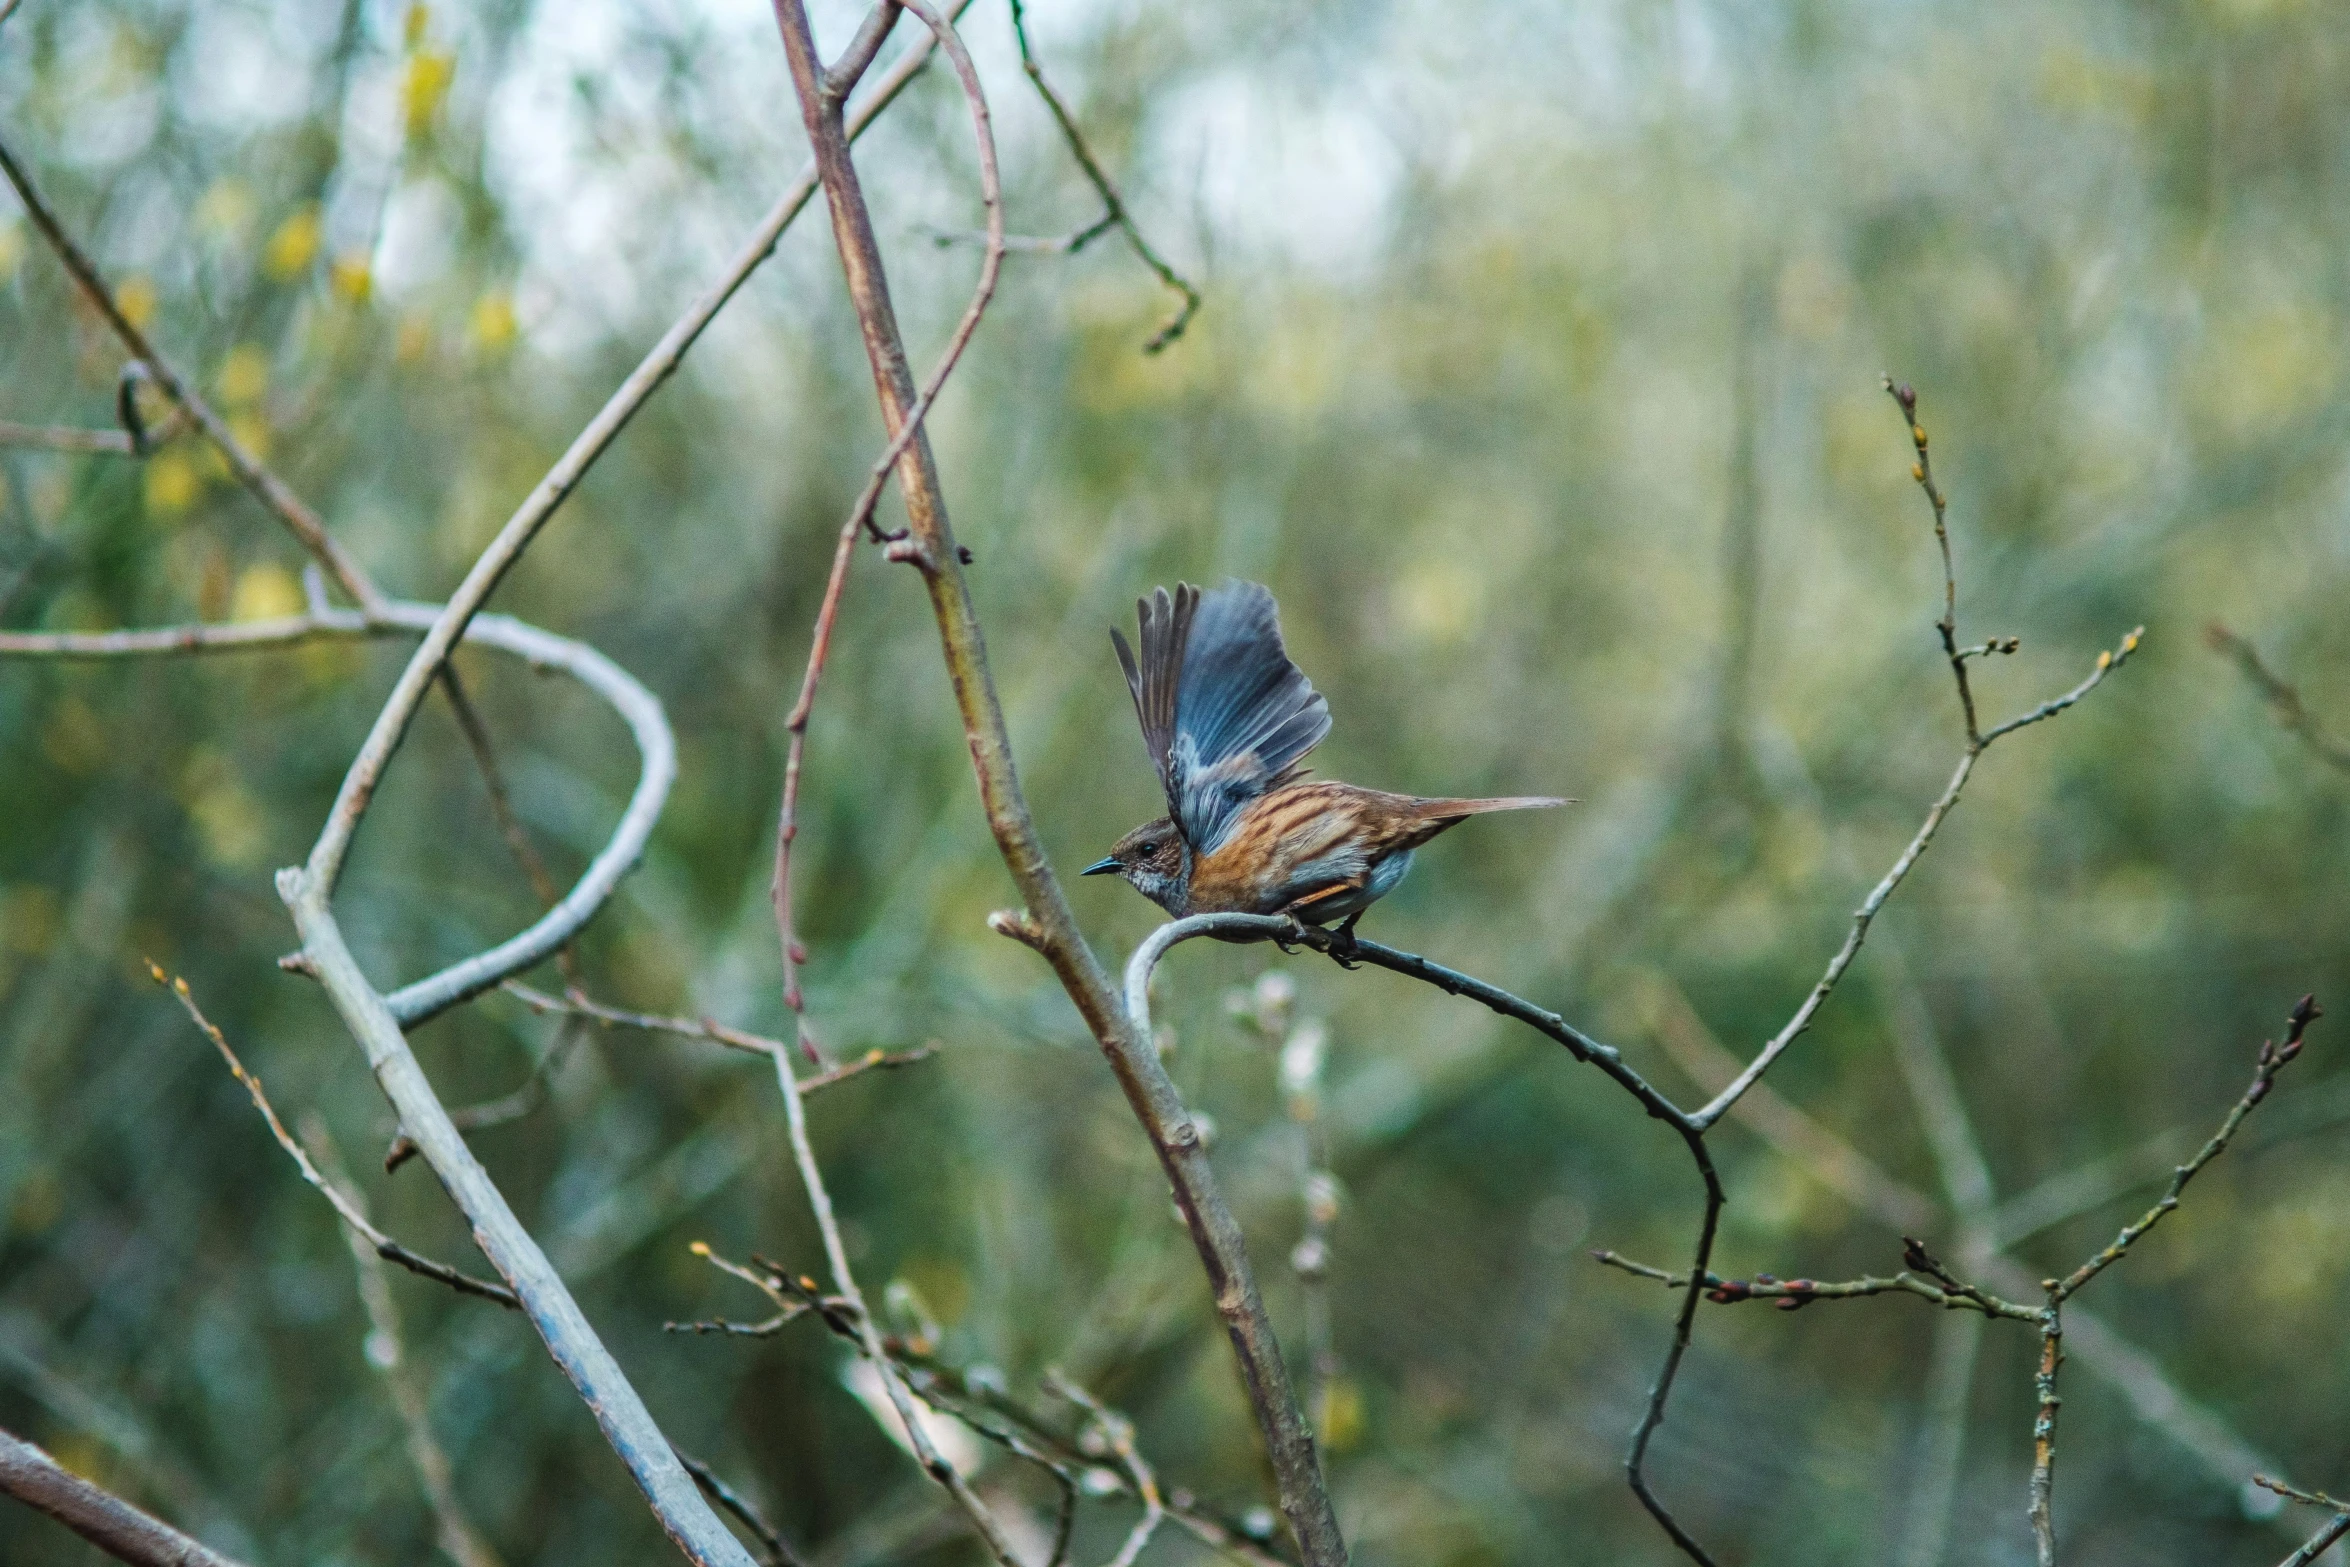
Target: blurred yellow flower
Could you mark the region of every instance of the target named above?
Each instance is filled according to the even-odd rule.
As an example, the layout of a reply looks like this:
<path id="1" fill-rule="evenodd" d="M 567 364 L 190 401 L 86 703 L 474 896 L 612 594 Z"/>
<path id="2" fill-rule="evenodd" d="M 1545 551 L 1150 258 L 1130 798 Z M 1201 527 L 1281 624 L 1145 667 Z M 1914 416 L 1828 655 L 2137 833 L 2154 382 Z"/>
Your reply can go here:
<path id="1" fill-rule="evenodd" d="M 368 254 L 360 251 L 350 251 L 336 257 L 330 265 L 329 276 L 331 287 L 338 296 L 354 304 L 365 304 L 372 294 L 372 274 Z"/>
<path id="2" fill-rule="evenodd" d="M 410 138 L 420 137 L 429 130 L 447 96 L 453 80 L 456 61 L 453 54 L 441 50 L 418 49 L 407 60 L 401 87 L 401 98 L 407 133 Z"/>
<path id="3" fill-rule="evenodd" d="M 401 365 L 413 365 L 423 360 L 432 348 L 433 336 L 429 321 L 424 316 L 411 314 L 400 321 L 395 344 L 395 359 Z"/>
<path id="4" fill-rule="evenodd" d="M 63 771 L 74 774 L 86 774 L 96 769 L 106 758 L 108 739 L 104 725 L 91 708 L 78 697 L 69 696 L 58 703 L 43 734 L 42 749 L 49 760 Z"/>
<path id="5" fill-rule="evenodd" d="M 403 21 L 404 46 L 412 51 L 422 44 L 428 32 L 430 19 L 430 7 L 419 0 L 407 8 Z"/>
<path id="6" fill-rule="evenodd" d="M 135 274 L 124 279 L 117 287 L 115 293 L 116 303 L 122 314 L 133 326 L 142 329 L 153 320 L 157 302 L 156 288 L 145 276 Z"/>
<path id="7" fill-rule="evenodd" d="M 249 404 L 259 399 L 267 389 L 269 378 L 268 358 L 258 346 L 248 343 L 235 346 L 226 357 L 217 376 L 217 386 L 223 400 L 232 406 Z"/>
<path id="8" fill-rule="evenodd" d="M 471 316 L 470 327 L 473 338 L 482 349 L 491 353 L 502 351 L 511 345 L 517 334 L 517 324 L 511 296 L 503 291 L 493 291 L 484 295 L 476 302 Z"/>
<path id="9" fill-rule="evenodd" d="M 212 183 L 199 198 L 194 211 L 195 225 L 200 229 L 223 235 L 239 235 L 254 221 L 258 211 L 257 198 L 249 185 L 235 176 L 223 176 Z"/>
<path id="10" fill-rule="evenodd" d="M 316 206 L 304 206 L 281 222 L 267 241 L 263 253 L 264 272 L 280 282 L 294 279 L 311 265 L 320 248 L 321 222 Z"/>
<path id="11" fill-rule="evenodd" d="M 225 755 L 208 747 L 197 750 L 189 762 L 182 784 L 186 807 L 209 858 L 225 866 L 240 867 L 256 863 L 267 840 L 266 819 L 260 805 L 237 776 Z"/>
<path id="12" fill-rule="evenodd" d="M 282 565 L 275 562 L 261 562 L 247 568 L 237 576 L 230 608 L 230 619 L 240 621 L 272 619 L 301 614 L 305 606 L 303 591 L 296 577 Z"/>
<path id="13" fill-rule="evenodd" d="M 197 499 L 202 487 L 202 479 L 194 464 L 182 449 L 174 447 L 158 453 L 148 460 L 144 474 L 144 494 L 146 507 L 150 514 L 167 517 L 184 512 Z"/>
<path id="14" fill-rule="evenodd" d="M 47 952 L 63 929 L 63 918 L 60 900 L 54 890 L 45 885 L 28 882 L 0 891 L 0 947 L 30 956 L 38 956 Z"/>
<path id="15" fill-rule="evenodd" d="M 1362 1394 L 1356 1383 L 1347 1377 L 1333 1377 L 1324 1385 L 1314 1422 L 1324 1447 L 1331 1452 L 1343 1452 L 1356 1444 L 1362 1436 L 1365 1422 Z"/>
<path id="16" fill-rule="evenodd" d="M 267 461 L 274 434 L 267 420 L 259 414 L 249 412 L 232 415 L 227 422 L 233 437 L 258 461 Z"/>

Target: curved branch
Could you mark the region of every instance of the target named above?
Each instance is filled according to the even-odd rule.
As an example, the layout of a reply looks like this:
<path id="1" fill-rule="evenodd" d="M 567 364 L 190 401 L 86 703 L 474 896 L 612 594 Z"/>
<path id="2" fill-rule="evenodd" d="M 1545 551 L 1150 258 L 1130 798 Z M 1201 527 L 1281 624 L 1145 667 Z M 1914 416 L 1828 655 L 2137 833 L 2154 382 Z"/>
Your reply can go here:
<path id="1" fill-rule="evenodd" d="M 497 613 L 474 617 L 463 640 L 513 653 L 537 667 L 567 672 L 605 700 L 626 722 L 641 754 L 639 781 L 612 835 L 568 893 L 534 923 L 506 941 L 395 991 L 387 998 L 393 1015 L 403 1027 L 413 1026 L 552 956 L 592 918 L 641 856 L 676 775 L 676 746 L 660 702 L 641 682 L 593 647 Z M 388 600 L 376 615 L 330 610 L 250 622 L 103 633 L 0 633 L 0 655 L 87 658 L 251 650 L 287 646 L 319 638 L 372 636 L 430 631 L 443 615 L 440 606 Z"/>
<path id="2" fill-rule="evenodd" d="M 1307 946 L 1348 967 L 1364 962 L 1415 978 L 1526 1024 L 1563 1045 L 1576 1059 L 1597 1066 L 1640 1102 L 1649 1115 L 1670 1125 L 1684 1142 L 1704 1186 L 1704 1206 L 1690 1274 L 1706 1278 L 1726 1195 L 1704 1139 L 1706 1128 L 1623 1062 L 1619 1051 L 1591 1039 L 1559 1016 L 1493 985 L 1383 944 L 1349 938 L 1284 917 L 1224 913 L 1189 916 L 1161 926 L 1134 952 L 1125 974 L 1125 1004 L 1138 1032 L 1149 1039 L 1148 984 L 1158 962 L 1178 943 L 1206 935 L 1234 941 L 1277 940 Z M 1667 1509 L 1648 1484 L 1644 1463 L 1652 1437 L 1662 1423 L 1670 1394 L 1693 1333 L 1699 1294 L 1690 1291 L 1679 1306 L 1672 1340 L 1635 1431 L 1625 1465 L 1629 1487 L 1677 1546 L 1695 1561 L 1712 1567 L 1712 1558 Z M 998 916 L 998 928 L 1032 944 L 1042 937 L 1031 922 Z"/>
<path id="3" fill-rule="evenodd" d="M 527 497 L 474 564 L 403 673 L 345 779 L 333 809 L 305 868 L 308 876 L 332 891 L 360 817 L 435 677 L 468 623 L 540 530 L 639 409 L 673 373 L 687 351 L 758 266 L 772 254 L 784 230 L 804 208 L 820 182 L 813 168 L 796 179 L 725 270 L 655 345 Z M 926 38 L 907 50 L 847 121 L 844 134 L 851 139 L 863 131 L 925 65 L 935 45 Z M 970 0 L 957 0 L 948 11 L 957 15 Z"/>

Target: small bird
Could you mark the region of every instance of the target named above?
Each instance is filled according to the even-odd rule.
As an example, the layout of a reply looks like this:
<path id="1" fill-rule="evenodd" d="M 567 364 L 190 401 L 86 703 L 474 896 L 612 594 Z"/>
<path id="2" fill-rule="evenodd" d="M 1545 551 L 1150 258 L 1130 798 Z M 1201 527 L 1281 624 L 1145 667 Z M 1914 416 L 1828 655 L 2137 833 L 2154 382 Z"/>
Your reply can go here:
<path id="1" fill-rule="evenodd" d="M 1176 917 L 1211 912 L 1286 915 L 1317 926 L 1343 920 L 1338 933 L 1348 937 L 1365 909 L 1401 882 L 1419 846 L 1472 814 L 1562 805 L 1553 797 L 1421 798 L 1308 778 L 1299 763 L 1330 731 L 1327 703 L 1285 653 L 1273 594 L 1261 584 L 1233 581 L 1207 593 L 1187 583 L 1138 602 L 1140 659 L 1115 629 L 1110 634 L 1134 699 L 1147 748 L 1164 787 L 1170 814 L 1129 831 L 1086 875 L 1117 874 Z"/>

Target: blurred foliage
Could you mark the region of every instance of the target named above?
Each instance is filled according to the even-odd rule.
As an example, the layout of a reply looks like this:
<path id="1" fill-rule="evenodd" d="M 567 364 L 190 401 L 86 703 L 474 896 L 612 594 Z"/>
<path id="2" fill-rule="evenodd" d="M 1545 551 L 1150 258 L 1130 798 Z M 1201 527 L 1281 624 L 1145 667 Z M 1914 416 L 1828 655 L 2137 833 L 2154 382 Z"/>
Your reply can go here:
<path id="1" fill-rule="evenodd" d="M 2201 626 L 2223 620 L 2350 730 L 2350 28 L 2313 0 L 1602 0 L 1568 7 L 1148 0 L 1033 9 L 1038 45 L 1142 219 L 1208 303 L 1166 353 L 1139 353 L 1170 298 L 1116 242 L 1018 258 L 934 427 L 1035 810 L 1065 869 L 1156 808 L 1103 629 L 1175 577 L 1258 577 L 1280 593 L 1294 650 L 1330 698 L 1332 776 L 1429 793 L 1553 791 L 1573 810 L 1471 824 L 1428 851 L 1368 930 L 1587 1021 L 1677 1095 L 1696 1087 L 1659 1043 L 1674 995 L 1741 1051 L 1772 1032 L 1956 761 L 1928 517 L 1879 370 L 1914 381 L 1949 486 L 1965 636 L 2020 635 L 1981 670 L 1987 718 L 2072 685 L 2133 623 L 2146 652 L 2077 711 L 2000 745 L 1820 1023 L 1773 1076 L 1781 1092 L 1913 1187 L 1943 1190 L 1892 1041 L 1922 1021 L 1946 1054 L 2001 1195 L 2164 1135 L 2202 1133 L 2302 990 L 2350 991 L 2349 790 L 2263 710 Z M 0 28 L 0 125 L 159 339 L 393 591 L 440 594 L 804 159 L 772 22 L 755 4 L 30 0 Z M 0 1421 L 257 1564 L 424 1561 L 432 1530 L 332 1219 L 138 958 L 183 972 L 289 1113 L 313 1106 L 370 1172 L 389 1114 L 348 1038 L 308 983 L 272 965 L 292 933 L 268 883 L 301 857 L 402 651 L 321 648 L 113 666 L 0 665 Z M 1226 995 L 1271 970 L 1328 1028 L 1314 1141 L 1336 1172 L 1329 1287 L 1336 1380 L 1321 1407 L 1342 1514 L 1362 1563 L 1666 1562 L 1619 1455 L 1667 1332 L 1670 1298 L 1583 1255 L 1594 1244 L 1669 1263 L 1684 1254 L 1697 1197 L 1679 1147 L 1593 1072 L 1434 991 L 1257 948 L 1179 953 L 1160 983 L 1179 1079 L 1218 1127 L 1217 1157 L 1296 1365 L 1308 1304 L 1285 1262 L 1304 1227 L 1297 1131 L 1272 1051 Z M 900 1280 L 940 1325 L 942 1353 L 1028 1392 L 1060 1365 L 1135 1418 L 1169 1480 L 1238 1513 L 1266 1496 L 1254 1438 L 1195 1260 L 1109 1076 L 1047 973 L 982 919 L 1007 892 L 912 575 L 862 560 L 812 733 L 800 878 L 813 1021 L 833 1053 L 941 1041 L 935 1059 L 832 1091 L 812 1106 L 868 1291 Z M 501 592 L 498 608 L 584 636 L 668 704 L 683 777 L 647 860 L 580 945 L 606 1000 L 780 1028 L 766 880 L 783 742 L 830 538 L 882 435 L 820 212 L 790 235 L 674 381 L 646 408 Z M 663 1336 L 664 1319 L 757 1314 L 761 1303 L 687 1251 L 819 1260 L 758 1061 L 672 1040 L 597 1033 L 553 1075 L 548 1105 L 474 1140 L 671 1432 L 757 1498 L 816 1561 L 974 1560 L 813 1327 L 763 1341 Z M 2335 1025 L 2182 1211 L 2081 1302 L 2166 1367 L 2175 1385 L 2295 1479 L 2340 1490 L 2350 1363 L 2332 1350 L 2350 1283 L 2350 1116 Z M 1657 1484 L 1730 1562 L 1880 1562 L 1915 1549 L 1936 1321 L 1919 1303 L 1709 1310 L 1655 1458 Z M 175 440 L 146 462 L 0 450 L 0 615 L 13 628 L 110 627 L 283 613 L 300 602 L 294 551 L 202 446 Z M 511 1563 L 668 1560 L 667 1544 L 535 1339 L 514 1316 L 394 1279 L 472 1519 Z M 531 915 L 444 706 L 428 707 L 367 821 L 339 907 L 372 974 L 408 978 L 489 943 Z M 2076 1361 L 2069 1377 L 2057 1512 L 2074 1562 L 2268 1561 L 2292 1522 Z M 482 655 L 460 661 L 496 731 L 519 809 L 560 874 L 607 832 L 634 776 L 624 730 L 582 692 Z M 934 75 L 860 152 L 919 355 L 961 309 L 976 210 L 963 112 Z M 11 206 L 0 205 L 0 419 L 105 425 L 121 353 Z M 1899 1243 L 1733 1121 L 1716 1139 L 1733 1195 L 1719 1266 L 1786 1276 L 1890 1271 Z M 1995 1324 L 1982 1338 L 1945 1550 L 1903 1560 L 2021 1561 L 2029 1339 Z M 1067 233 L 1094 201 L 1022 78 L 996 0 L 966 19 L 1004 139 L 1011 222 Z M 494 996 L 419 1032 L 418 1049 L 451 1104 L 511 1091 L 553 1042 L 554 1025 Z M 474 1264 L 462 1224 L 420 1166 L 363 1177 L 378 1217 L 411 1245 Z M 2153 1193 L 2144 1184 L 2023 1241 L 2035 1277 L 2080 1257 Z M 1108 954 L 1156 914 L 1101 880 L 1071 895 Z M 92 1559 L 46 1520 L 0 1508 L 0 1558 Z M 1089 1505 L 1080 1555 L 1106 1556 L 1130 1515 Z M 1046 1494 L 1010 1467 L 987 1483 L 1040 1509 Z"/>

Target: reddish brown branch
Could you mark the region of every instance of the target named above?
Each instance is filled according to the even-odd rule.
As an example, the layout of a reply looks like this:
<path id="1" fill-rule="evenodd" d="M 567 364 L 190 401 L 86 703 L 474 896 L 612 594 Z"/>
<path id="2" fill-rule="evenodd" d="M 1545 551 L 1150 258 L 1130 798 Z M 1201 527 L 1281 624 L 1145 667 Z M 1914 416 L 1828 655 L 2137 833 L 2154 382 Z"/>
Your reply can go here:
<path id="1" fill-rule="evenodd" d="M 1346 1557 L 1308 1428 L 1289 1384 L 1236 1221 L 1218 1193 L 1197 1129 L 1146 1039 L 1137 1031 L 1078 929 L 1025 805 L 977 619 L 969 597 L 934 455 L 914 418 L 920 402 L 890 299 L 880 251 L 836 101 L 827 95 L 802 0 L 776 0 L 775 7 L 796 91 L 831 212 L 837 248 L 887 425 L 901 450 L 896 463 L 909 532 L 895 552 L 922 572 L 991 832 L 1026 905 L 1026 924 L 1112 1066 L 1166 1173 L 1205 1268 L 1269 1453 L 1283 1506 L 1310 1567 L 1337 1567 Z M 1000 215 L 991 210 L 991 233 L 1000 240 Z"/>

